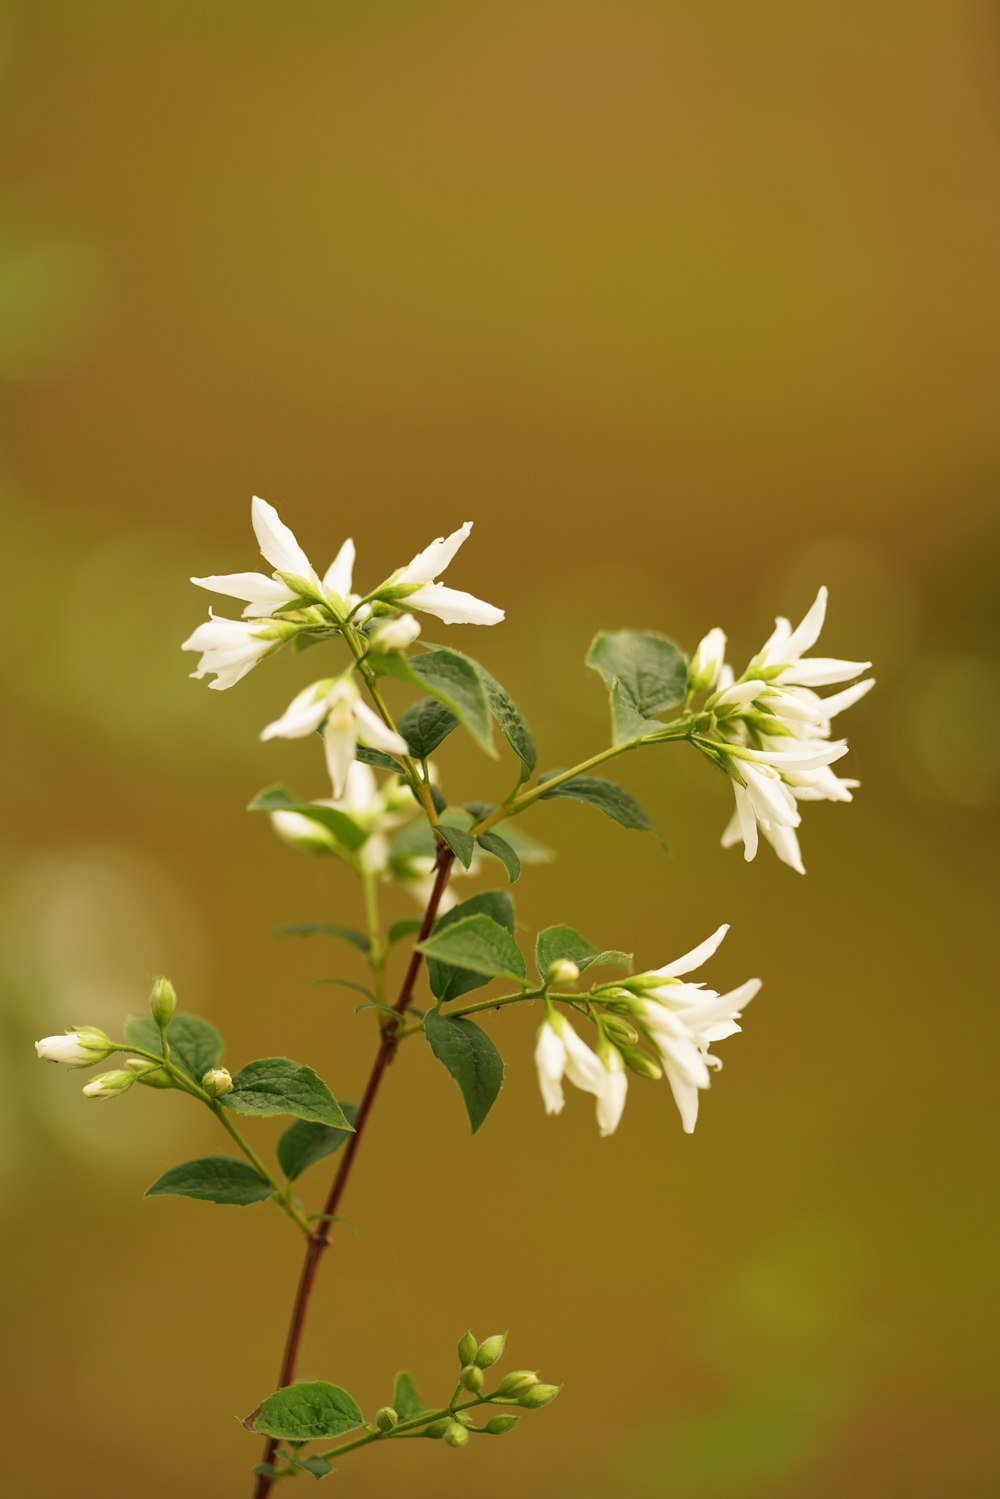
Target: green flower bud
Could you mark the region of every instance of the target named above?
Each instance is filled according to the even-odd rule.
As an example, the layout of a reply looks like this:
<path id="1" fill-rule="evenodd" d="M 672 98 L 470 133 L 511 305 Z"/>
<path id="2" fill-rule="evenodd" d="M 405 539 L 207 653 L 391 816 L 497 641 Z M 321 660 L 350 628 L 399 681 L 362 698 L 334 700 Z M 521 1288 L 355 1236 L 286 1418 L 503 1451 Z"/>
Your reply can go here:
<path id="1" fill-rule="evenodd" d="M 520 1417 L 513 1415 L 499 1415 L 490 1419 L 482 1429 L 487 1434 L 495 1435 L 504 1434 L 514 1428 L 518 1423 Z"/>
<path id="2" fill-rule="evenodd" d="M 530 1409 L 540 1408 L 549 1404 L 558 1396 L 562 1387 L 548 1384 L 537 1383 L 520 1398 L 519 1403 L 522 1407 Z"/>
<path id="3" fill-rule="evenodd" d="M 211 1069 L 204 1074 L 201 1081 L 202 1088 L 213 1098 L 221 1097 L 233 1089 L 233 1084 L 230 1072 L 225 1067 L 217 1067 Z"/>
<path id="4" fill-rule="evenodd" d="M 138 1059 L 130 1059 L 125 1065 L 135 1072 L 137 1081 L 144 1086 L 160 1089 L 169 1089 L 175 1086 L 173 1080 L 164 1068 L 143 1062 Z"/>
<path id="5" fill-rule="evenodd" d="M 41 1059 L 76 1067 L 88 1067 L 104 1061 L 115 1049 L 111 1040 L 100 1028 L 85 1026 L 76 1028 L 62 1035 L 45 1037 L 35 1043 L 36 1054 Z"/>
<path id="6" fill-rule="evenodd" d="M 608 1039 L 620 1046 L 635 1046 L 640 1039 L 639 1034 L 635 1027 L 621 1017 L 604 1015 L 600 1023 Z"/>
<path id="7" fill-rule="evenodd" d="M 483 1387 L 484 1381 L 482 1370 L 474 1365 L 467 1365 L 461 1371 L 461 1385 L 470 1392 L 476 1394 L 480 1393 Z"/>
<path id="8" fill-rule="evenodd" d="M 450 1421 L 444 1434 L 444 1441 L 453 1448 L 459 1449 L 467 1445 L 469 1440 L 469 1430 L 456 1421 Z"/>
<path id="9" fill-rule="evenodd" d="M 473 1363 L 477 1347 L 477 1341 L 471 1331 L 467 1331 L 458 1342 L 457 1349 L 459 1361 L 463 1366 Z"/>
<path id="10" fill-rule="evenodd" d="M 474 1362 L 478 1368 L 483 1369 L 490 1367 L 501 1357 L 504 1351 L 507 1333 L 490 1336 L 479 1345 L 476 1351 Z"/>
<path id="11" fill-rule="evenodd" d="M 379 1409 L 374 1416 L 375 1424 L 380 1431 L 385 1432 L 392 1431 L 398 1423 L 399 1418 L 397 1412 L 394 1408 L 387 1406 Z"/>
<path id="12" fill-rule="evenodd" d="M 538 1384 L 538 1376 L 534 1371 L 522 1370 L 516 1370 L 506 1375 L 497 1389 L 497 1394 L 502 1397 L 517 1397 Z"/>
<path id="13" fill-rule="evenodd" d="M 625 1046 L 621 1048 L 622 1057 L 629 1069 L 641 1076 L 655 1080 L 659 1080 L 663 1076 L 662 1069 L 656 1061 L 646 1053 L 636 1048 Z"/>
<path id="14" fill-rule="evenodd" d="M 549 965 L 545 976 L 547 984 L 572 984 L 580 979 L 580 970 L 577 964 L 570 959 L 560 958 L 555 960 Z"/>
<path id="15" fill-rule="evenodd" d="M 129 1090 L 137 1080 L 135 1073 L 124 1069 L 117 1069 L 97 1076 L 82 1089 L 84 1096 L 101 1100 L 115 1097 Z"/>
<path id="16" fill-rule="evenodd" d="M 428 1424 L 424 1429 L 424 1435 L 432 1439 L 438 1439 L 443 1438 L 451 1425 L 453 1424 L 449 1418 L 441 1418 Z"/>
<path id="17" fill-rule="evenodd" d="M 169 1023 L 176 1009 L 177 1003 L 176 993 L 172 984 L 167 978 L 161 976 L 154 980 L 149 1002 L 150 1013 L 160 1028 L 165 1029 Z"/>

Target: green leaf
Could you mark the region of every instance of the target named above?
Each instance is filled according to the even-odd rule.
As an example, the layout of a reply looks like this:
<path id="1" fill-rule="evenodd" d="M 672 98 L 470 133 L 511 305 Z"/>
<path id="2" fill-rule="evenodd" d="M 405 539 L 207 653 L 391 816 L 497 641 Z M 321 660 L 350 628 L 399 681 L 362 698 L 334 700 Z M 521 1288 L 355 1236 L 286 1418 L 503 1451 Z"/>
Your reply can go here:
<path id="1" fill-rule="evenodd" d="M 515 928 L 514 903 L 508 891 L 485 891 L 468 898 L 438 918 L 433 929 L 435 935 L 471 915 L 485 913 L 512 935 Z M 489 979 L 468 969 L 457 968 L 428 957 L 426 963 L 429 985 L 434 996 L 443 1002 L 453 1000 L 486 984 Z"/>
<path id="2" fill-rule="evenodd" d="M 403 768 L 399 762 L 383 752 L 358 743 L 355 753 L 355 758 L 360 762 L 376 768 L 384 769 L 402 774 Z"/>
<path id="3" fill-rule="evenodd" d="M 308 921 L 285 924 L 274 929 L 273 936 L 278 937 L 324 935 L 338 938 L 358 949 L 362 953 L 367 954 L 370 950 L 370 939 L 360 931 L 331 922 L 321 921 Z"/>
<path id="4" fill-rule="evenodd" d="M 587 655 L 586 664 L 600 674 L 611 693 L 614 737 L 617 744 L 653 731 L 660 725 L 650 721 L 651 717 L 683 701 L 688 686 L 688 668 L 685 656 L 671 640 L 659 633 L 624 630 L 596 635 Z"/>
<path id="5" fill-rule="evenodd" d="M 453 654 L 462 657 L 478 674 L 485 689 L 490 710 L 510 747 L 522 762 L 522 779 L 534 770 L 537 760 L 537 752 L 532 733 L 526 721 L 507 691 L 485 667 L 473 658 L 451 648 Z"/>
<path id="6" fill-rule="evenodd" d="M 475 848 L 475 839 L 467 832 L 460 828 L 441 822 L 438 826 L 438 831 L 466 869 L 470 866 Z"/>
<path id="7" fill-rule="evenodd" d="M 278 1141 L 277 1148 L 278 1159 L 285 1176 L 290 1180 L 294 1180 L 308 1168 L 336 1152 L 349 1137 L 350 1132 L 305 1120 L 297 1120 L 283 1131 Z M 357 1117 L 358 1105 L 347 1104 L 343 1106 L 344 1116 L 353 1128 Z"/>
<path id="8" fill-rule="evenodd" d="M 537 938 L 535 952 L 537 969 L 543 977 L 553 962 L 564 959 L 574 962 L 581 972 L 594 965 L 618 966 L 627 969 L 631 967 L 632 955 L 616 950 L 599 950 L 572 928 L 565 925 L 553 925 L 540 932 Z"/>
<path id="9" fill-rule="evenodd" d="M 371 653 L 369 663 L 377 674 L 392 676 L 415 685 L 441 703 L 467 728 L 481 748 L 496 759 L 496 752 L 492 743 L 492 726 L 486 689 L 474 664 L 460 653 L 443 647 L 408 658 L 398 652 L 382 655 Z"/>
<path id="10" fill-rule="evenodd" d="M 652 821 L 631 795 L 616 783 L 601 777 L 581 775 L 543 792 L 539 800 L 559 798 L 573 799 L 593 806 L 624 828 L 650 832 L 659 835 Z M 539 777 L 539 785 L 562 772 L 556 770 Z"/>
<path id="11" fill-rule="evenodd" d="M 511 934 L 488 915 L 481 913 L 468 916 L 434 933 L 417 947 L 423 953 L 440 961 L 490 978 L 502 975 L 521 980 L 526 976 L 525 960 Z"/>
<path id="12" fill-rule="evenodd" d="M 392 924 L 388 931 L 386 942 L 388 948 L 419 931 L 422 925 L 422 918 L 404 918 Z"/>
<path id="13" fill-rule="evenodd" d="M 504 838 L 493 832 L 487 832 L 479 835 L 476 841 L 486 852 L 495 856 L 504 866 L 511 884 L 517 881 L 521 873 L 521 860 L 511 844 Z"/>
<path id="14" fill-rule="evenodd" d="M 452 1019 L 432 1010 L 424 1018 L 424 1031 L 433 1052 L 450 1073 L 458 1085 L 463 1097 L 473 1133 L 482 1125 L 498 1095 L 504 1080 L 504 1066 L 502 1058 L 485 1031 L 468 1019 L 460 1018 Z"/>
<path id="15" fill-rule="evenodd" d="M 174 1015 L 168 1026 L 167 1035 L 172 1061 L 191 1078 L 200 1083 L 203 1074 L 216 1065 L 225 1049 L 225 1042 L 219 1031 L 208 1021 L 198 1016 L 182 1012 Z M 125 1021 L 124 1036 L 131 1045 L 159 1056 L 162 1052 L 160 1030 L 151 1016 L 131 1016 Z"/>
<path id="16" fill-rule="evenodd" d="M 346 988 L 364 995 L 371 1000 L 375 998 L 374 992 L 368 987 L 351 980 L 338 977 L 322 977 L 314 981 L 319 985 L 334 985 Z"/>
<path id="17" fill-rule="evenodd" d="M 293 1467 L 310 1473 L 317 1481 L 335 1471 L 329 1460 L 320 1454 L 315 1454 L 305 1458 L 289 1457 L 288 1461 Z"/>
<path id="18" fill-rule="evenodd" d="M 425 697 L 407 708 L 400 716 L 396 727 L 407 741 L 412 755 L 420 760 L 431 755 L 451 732 L 459 726 L 459 719 L 447 708 L 434 698 Z"/>
<path id="19" fill-rule="evenodd" d="M 186 1162 L 171 1168 L 158 1178 L 145 1192 L 144 1196 L 176 1195 L 220 1204 L 244 1206 L 263 1201 L 272 1196 L 272 1186 L 244 1160 L 225 1156 L 213 1156 Z"/>
<path id="20" fill-rule="evenodd" d="M 242 1423 L 251 1431 L 285 1441 L 307 1441 L 334 1438 L 359 1428 L 364 1424 L 362 1413 L 351 1395 L 341 1388 L 323 1381 L 299 1383 L 280 1389 L 265 1400 Z"/>
<path id="21" fill-rule="evenodd" d="M 401 1420 L 417 1415 L 428 1409 L 417 1395 L 411 1375 L 405 1371 L 400 1371 L 396 1376 L 395 1380 L 393 1398 L 391 1403 Z"/>
<path id="22" fill-rule="evenodd" d="M 368 840 L 368 831 L 360 826 L 345 813 L 333 808 L 302 800 L 282 785 L 274 785 L 260 792 L 249 804 L 249 810 L 294 812 L 326 828 L 340 844 L 353 853 Z"/>
<path id="23" fill-rule="evenodd" d="M 273 1057 L 253 1061 L 234 1076 L 232 1090 L 219 1100 L 223 1105 L 238 1114 L 265 1116 L 288 1115 L 350 1131 L 351 1127 L 341 1108 L 327 1086 L 312 1068 L 283 1057 Z"/>

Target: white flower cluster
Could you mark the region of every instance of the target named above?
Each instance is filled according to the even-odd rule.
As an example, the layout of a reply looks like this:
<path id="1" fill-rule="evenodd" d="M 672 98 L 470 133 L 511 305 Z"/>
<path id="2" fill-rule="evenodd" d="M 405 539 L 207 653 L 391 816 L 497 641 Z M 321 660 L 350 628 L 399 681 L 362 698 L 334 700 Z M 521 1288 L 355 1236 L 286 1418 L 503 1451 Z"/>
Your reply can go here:
<path id="1" fill-rule="evenodd" d="M 865 695 L 875 683 L 870 677 L 824 699 L 814 688 L 849 681 L 867 669 L 871 663 L 805 656 L 820 636 L 829 595 L 824 587 L 795 630 L 786 618 L 777 618 L 774 632 L 738 679 L 724 661 L 726 638 L 720 628 L 713 629 L 700 644 L 691 663 L 692 690 L 712 692 L 705 709 L 714 716 L 718 737 L 696 737 L 697 746 L 730 774 L 737 806 L 721 840 L 726 848 L 742 840 L 747 861 L 756 857 L 759 830 L 786 865 L 805 873 L 796 831 L 801 821 L 798 803 L 817 800 L 850 801 L 857 781 L 836 776 L 830 766 L 848 752 L 847 740 L 831 738 L 832 719 Z"/>

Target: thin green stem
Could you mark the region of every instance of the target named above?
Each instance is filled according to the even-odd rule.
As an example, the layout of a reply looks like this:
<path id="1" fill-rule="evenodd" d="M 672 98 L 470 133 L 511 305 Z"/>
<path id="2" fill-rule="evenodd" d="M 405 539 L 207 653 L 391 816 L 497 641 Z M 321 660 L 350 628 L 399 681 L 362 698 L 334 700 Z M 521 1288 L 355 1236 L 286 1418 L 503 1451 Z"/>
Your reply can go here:
<path id="1" fill-rule="evenodd" d="M 325 1450 L 319 1455 L 327 1459 L 381 1440 L 391 1439 L 405 1435 L 422 1427 L 453 1415 L 457 1412 L 475 1408 L 484 1405 L 500 1402 L 489 1396 L 481 1396 L 459 1404 L 453 1403 L 447 1407 L 422 1412 L 399 1423 L 389 1433 L 378 1430 L 368 1432 L 343 1444 Z"/>
<path id="2" fill-rule="evenodd" d="M 206 1100 L 213 1113 L 256 1171 L 268 1182 L 274 1192 L 276 1202 L 300 1229 L 306 1237 L 310 1236 L 313 1228 L 292 1200 L 290 1183 L 283 1186 L 279 1184 L 234 1123 L 225 1108 L 215 1099 L 211 1099 L 206 1096 Z"/>
<path id="3" fill-rule="evenodd" d="M 378 900 L 378 876 L 362 864 L 358 868 L 362 886 L 367 933 L 369 941 L 368 961 L 372 972 L 375 995 L 378 1002 L 382 1003 L 384 999 L 384 968 L 386 955 L 381 933 Z"/>

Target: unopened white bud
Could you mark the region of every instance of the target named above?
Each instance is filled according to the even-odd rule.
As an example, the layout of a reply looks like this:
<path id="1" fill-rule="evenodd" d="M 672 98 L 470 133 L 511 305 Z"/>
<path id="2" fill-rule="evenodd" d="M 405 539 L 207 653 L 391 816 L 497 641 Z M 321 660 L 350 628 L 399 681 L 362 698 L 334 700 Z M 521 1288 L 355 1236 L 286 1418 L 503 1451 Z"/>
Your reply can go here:
<path id="1" fill-rule="evenodd" d="M 286 811 L 275 811 L 269 814 L 273 829 L 283 841 L 306 852 L 321 854 L 329 854 L 342 851 L 342 847 L 332 832 L 321 823 L 298 812 Z"/>
<path id="2" fill-rule="evenodd" d="M 724 662 L 726 645 L 726 636 L 720 627 L 714 627 L 700 642 L 691 660 L 689 668 L 689 689 L 694 694 L 710 691 L 716 686 Z"/>
<path id="3" fill-rule="evenodd" d="M 580 979 L 580 970 L 577 964 L 568 958 L 560 958 L 553 961 L 549 966 L 546 972 L 546 981 L 550 984 L 571 984 Z"/>
<path id="4" fill-rule="evenodd" d="M 125 1069 L 117 1069 L 99 1075 L 83 1087 L 84 1096 L 101 1100 L 113 1098 L 129 1090 L 138 1079 L 135 1073 Z"/>
<path id="5" fill-rule="evenodd" d="M 386 620 L 375 627 L 371 633 L 370 640 L 373 650 L 385 653 L 393 651 L 404 650 L 419 637 L 421 630 L 420 624 L 413 615 L 404 613 Z"/>
<path id="6" fill-rule="evenodd" d="M 232 1077 L 227 1068 L 217 1067 L 211 1069 L 204 1074 L 201 1081 L 202 1088 L 213 1098 L 220 1097 L 232 1091 L 233 1085 Z"/>
<path id="7" fill-rule="evenodd" d="M 77 1067 L 86 1067 L 100 1063 L 115 1050 L 110 1038 L 96 1027 L 79 1027 L 64 1034 L 46 1037 L 35 1043 L 36 1053 L 40 1059 Z"/>

